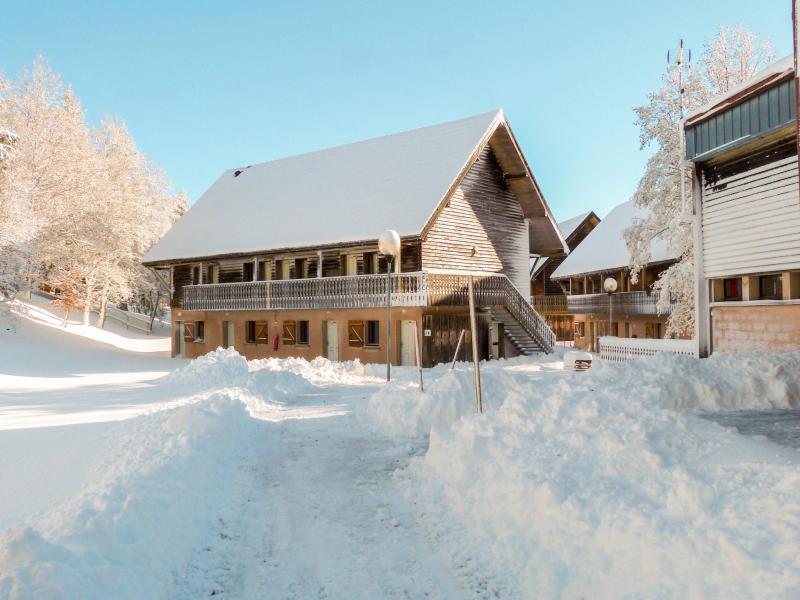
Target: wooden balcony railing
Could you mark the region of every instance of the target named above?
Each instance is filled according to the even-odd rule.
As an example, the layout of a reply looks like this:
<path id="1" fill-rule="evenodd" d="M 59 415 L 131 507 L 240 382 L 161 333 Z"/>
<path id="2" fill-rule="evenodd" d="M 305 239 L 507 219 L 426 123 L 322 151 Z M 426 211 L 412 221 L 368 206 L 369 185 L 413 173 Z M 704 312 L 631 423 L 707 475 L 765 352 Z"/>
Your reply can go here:
<path id="1" fill-rule="evenodd" d="M 183 287 L 183 309 L 190 311 L 209 311 L 374 308 L 385 307 L 387 279 L 385 274 L 234 283 L 193 285 Z M 414 272 L 392 274 L 390 280 L 393 306 L 468 306 L 468 272 Z M 473 274 L 476 305 L 480 307 L 503 306 L 546 351 L 550 352 L 555 344 L 555 336 L 547 324 L 504 274 Z"/>
<path id="2" fill-rule="evenodd" d="M 660 313 L 657 308 L 660 296 L 658 292 L 632 291 L 634 292 L 617 292 L 612 295 L 606 294 L 593 294 L 571 295 L 566 297 L 567 306 L 569 314 L 596 314 L 607 315 L 609 311 L 609 302 L 613 302 L 613 314 L 621 316 L 652 315 L 667 314 L 671 313 L 675 305 L 675 300 L 671 299 L 666 312 Z"/>
<path id="3" fill-rule="evenodd" d="M 567 313 L 567 300 L 565 295 L 553 295 L 536 295 L 531 299 L 533 300 L 532 305 L 540 313 Z"/>

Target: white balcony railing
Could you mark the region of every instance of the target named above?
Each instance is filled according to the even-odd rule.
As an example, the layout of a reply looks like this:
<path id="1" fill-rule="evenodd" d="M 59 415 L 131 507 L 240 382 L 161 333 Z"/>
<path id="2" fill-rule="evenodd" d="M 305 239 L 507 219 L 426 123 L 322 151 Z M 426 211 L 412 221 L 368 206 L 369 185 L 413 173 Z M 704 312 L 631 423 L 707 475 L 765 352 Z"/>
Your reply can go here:
<path id="1" fill-rule="evenodd" d="M 235 283 L 194 285 L 184 287 L 182 306 L 187 311 L 209 311 L 377 308 L 386 306 L 387 277 L 383 274 Z M 392 274 L 390 280 L 393 306 L 467 306 L 469 273 L 457 272 L 414 272 Z M 550 352 L 555 344 L 555 336 L 547 324 L 504 274 L 473 274 L 475 301 L 479 307 L 503 306 L 546 351 Z"/>

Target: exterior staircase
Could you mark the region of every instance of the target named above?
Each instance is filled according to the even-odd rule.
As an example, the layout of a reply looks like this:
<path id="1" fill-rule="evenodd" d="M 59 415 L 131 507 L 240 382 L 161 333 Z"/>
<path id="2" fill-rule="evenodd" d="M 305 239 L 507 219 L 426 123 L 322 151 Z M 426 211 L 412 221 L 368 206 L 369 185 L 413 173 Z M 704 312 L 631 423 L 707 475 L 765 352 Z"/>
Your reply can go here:
<path id="1" fill-rule="evenodd" d="M 537 353 L 547 353 L 548 351 L 532 336 L 528 332 L 510 312 L 504 306 L 492 306 L 490 310 L 493 319 L 503 323 L 506 338 L 521 355 L 528 356 Z"/>

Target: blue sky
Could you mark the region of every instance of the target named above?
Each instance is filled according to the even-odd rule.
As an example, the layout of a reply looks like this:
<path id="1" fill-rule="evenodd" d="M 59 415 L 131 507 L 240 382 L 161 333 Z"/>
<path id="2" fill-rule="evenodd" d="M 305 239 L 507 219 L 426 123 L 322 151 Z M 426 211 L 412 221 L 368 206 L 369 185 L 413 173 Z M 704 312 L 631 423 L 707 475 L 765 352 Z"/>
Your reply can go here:
<path id="1" fill-rule="evenodd" d="M 110 113 L 124 118 L 140 147 L 164 170 L 176 189 L 184 189 L 194 202 L 225 168 L 253 163 L 503 108 L 557 219 L 564 219 L 591 208 L 601 215 L 632 195 L 649 153 L 640 151 L 632 107 L 644 102 L 647 92 L 656 87 L 665 67 L 666 53 L 682 36 L 698 56 L 704 41 L 721 25 L 743 24 L 773 42 L 778 57 L 791 53 L 791 0 L 544 2 L 246 2 L 14 2 L 3 5 L 0 68 L 11 77 L 41 52 L 75 89 L 92 124 Z"/>

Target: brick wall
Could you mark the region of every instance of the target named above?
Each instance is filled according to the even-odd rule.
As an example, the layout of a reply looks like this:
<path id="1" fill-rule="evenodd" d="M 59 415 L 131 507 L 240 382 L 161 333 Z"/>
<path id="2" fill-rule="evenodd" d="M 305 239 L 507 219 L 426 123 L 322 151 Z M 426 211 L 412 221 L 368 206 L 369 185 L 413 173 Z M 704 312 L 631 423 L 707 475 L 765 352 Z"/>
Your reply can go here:
<path id="1" fill-rule="evenodd" d="M 800 305 L 774 305 L 768 306 L 712 307 L 712 340 L 714 352 L 741 352 L 745 351 L 772 352 L 800 351 Z"/>

